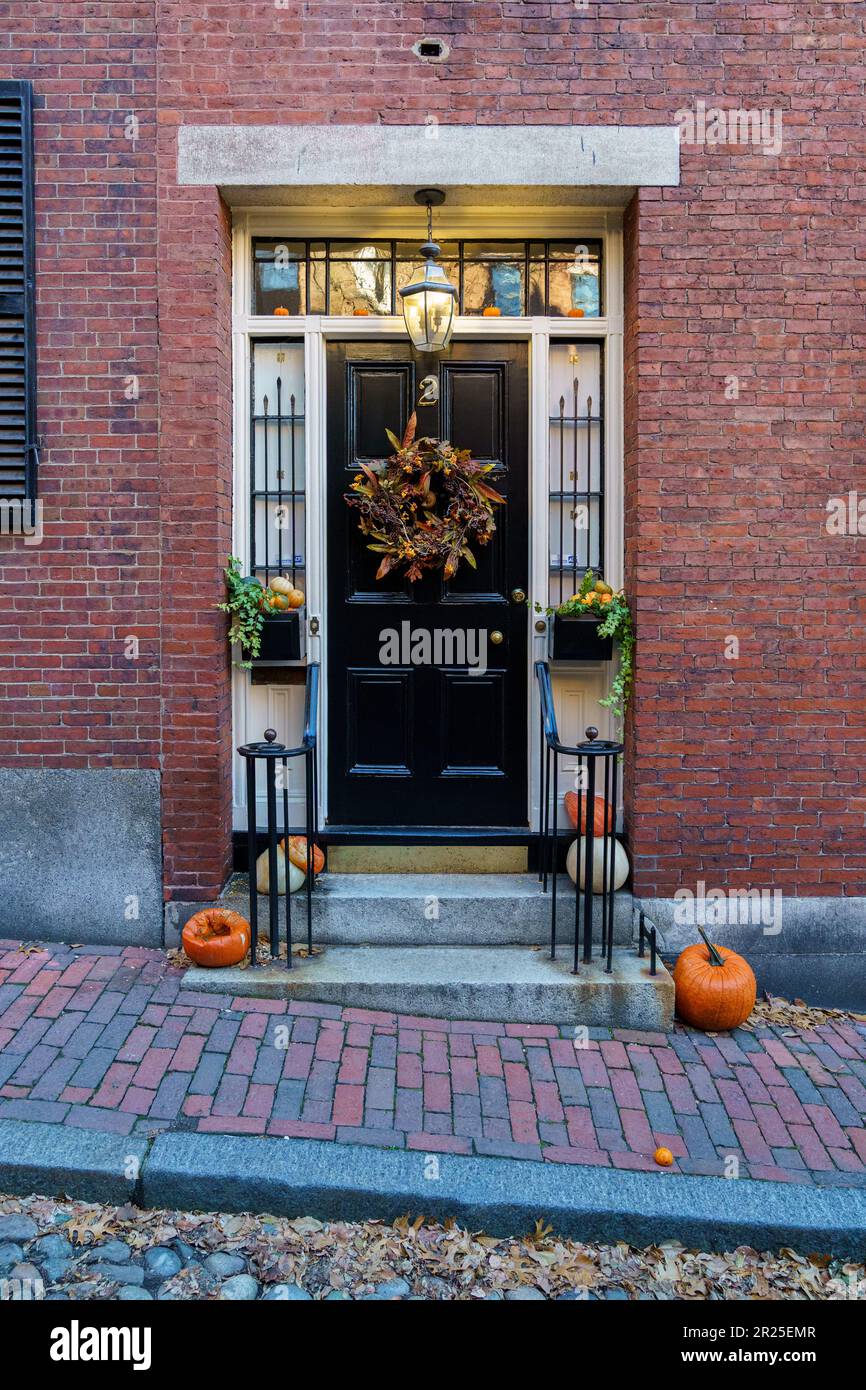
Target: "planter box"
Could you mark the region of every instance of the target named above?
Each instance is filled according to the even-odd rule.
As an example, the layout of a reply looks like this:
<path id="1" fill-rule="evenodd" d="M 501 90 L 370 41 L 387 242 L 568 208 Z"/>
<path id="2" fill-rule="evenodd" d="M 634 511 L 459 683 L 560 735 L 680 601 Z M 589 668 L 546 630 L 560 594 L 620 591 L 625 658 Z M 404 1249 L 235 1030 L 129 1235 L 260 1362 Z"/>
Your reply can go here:
<path id="1" fill-rule="evenodd" d="M 265 619 L 262 631 L 260 652 L 254 663 L 255 665 L 300 660 L 301 656 L 300 629 L 300 610 L 293 610 L 284 613 L 271 615 Z"/>
<path id="2" fill-rule="evenodd" d="M 555 613 L 550 633 L 550 659 L 554 661 L 573 662 L 611 660 L 613 653 L 613 637 L 598 638 L 598 629 L 603 619 L 591 616 L 565 617 Z"/>

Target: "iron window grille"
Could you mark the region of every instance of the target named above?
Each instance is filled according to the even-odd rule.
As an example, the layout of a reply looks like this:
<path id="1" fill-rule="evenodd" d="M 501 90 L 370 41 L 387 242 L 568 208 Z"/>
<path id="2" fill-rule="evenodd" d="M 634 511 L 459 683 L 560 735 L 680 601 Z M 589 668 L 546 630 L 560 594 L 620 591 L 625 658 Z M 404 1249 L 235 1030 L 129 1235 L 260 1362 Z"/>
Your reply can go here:
<path id="1" fill-rule="evenodd" d="M 269 339 L 253 341 L 250 365 L 250 403 L 249 534 L 250 573 L 264 580 L 265 585 L 275 575 L 290 577 L 295 587 L 307 588 L 298 578 L 306 573 L 305 540 L 306 471 L 303 397 L 289 386 L 289 353 L 303 354 L 303 344 L 295 340 L 276 341 Z M 275 353 L 273 368 L 267 375 L 268 389 L 263 391 L 256 381 L 257 350 Z"/>
<path id="2" fill-rule="evenodd" d="M 252 313 L 268 315 L 283 309 L 291 315 L 326 314 L 396 315 L 399 311 L 398 290 L 415 279 L 423 263 L 416 243 L 395 240 L 355 239 L 281 240 L 277 238 L 253 238 Z M 467 240 L 441 242 L 440 264 L 458 291 L 458 314 L 479 317 L 494 310 L 503 316 L 600 317 L 604 311 L 602 242 L 597 239 L 567 241 Z"/>
<path id="3" fill-rule="evenodd" d="M 605 433 L 604 386 L 605 364 L 603 340 L 584 339 L 577 347 L 552 348 L 567 355 L 571 369 L 568 387 L 550 402 L 554 408 L 549 417 L 550 584 L 549 601 L 555 607 L 575 594 L 587 568 L 600 577 L 605 573 Z"/>

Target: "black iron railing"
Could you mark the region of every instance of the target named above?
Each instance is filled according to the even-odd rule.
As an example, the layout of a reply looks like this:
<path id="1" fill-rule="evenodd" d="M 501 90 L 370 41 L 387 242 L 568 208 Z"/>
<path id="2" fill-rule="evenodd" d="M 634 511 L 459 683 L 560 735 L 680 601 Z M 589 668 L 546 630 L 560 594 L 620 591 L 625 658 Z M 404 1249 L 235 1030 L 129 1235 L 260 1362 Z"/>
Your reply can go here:
<path id="1" fill-rule="evenodd" d="M 559 756 L 564 754 L 577 760 L 574 775 L 577 803 L 573 973 L 579 973 L 582 925 L 582 961 L 587 964 L 592 960 L 594 916 L 600 917 L 601 952 L 607 973 L 612 970 L 616 817 L 618 786 L 618 760 L 624 745 L 597 738 L 597 728 L 586 728 L 586 742 L 572 746 L 560 743 L 553 700 L 549 664 L 541 660 L 534 665 L 540 705 L 540 821 L 539 876 L 545 893 L 551 881 L 551 916 L 550 943 L 551 959 L 556 957 L 558 851 Z M 596 826 L 597 798 L 603 798 L 600 829 Z"/>
<path id="2" fill-rule="evenodd" d="M 266 839 L 268 858 L 269 935 L 271 958 L 278 959 L 280 950 L 278 853 L 280 828 L 277 807 L 277 765 L 281 767 L 282 823 L 285 877 L 284 904 L 287 968 L 292 969 L 292 911 L 291 907 L 289 841 L 291 831 L 288 800 L 289 786 L 288 764 L 291 759 L 304 758 L 305 800 L 307 948 L 312 952 L 312 894 L 315 880 L 314 851 L 318 835 L 318 766 L 317 732 L 319 677 L 319 664 L 314 662 L 307 665 L 303 741 L 292 749 L 276 742 L 276 731 L 265 730 L 264 741 L 241 746 L 237 751 L 246 761 L 247 826 L 248 863 L 250 887 L 251 967 L 257 966 L 258 920 L 258 896 L 256 880 L 257 843 L 257 765 L 263 762 L 265 770 L 267 821 Z"/>
<path id="3" fill-rule="evenodd" d="M 656 926 L 646 916 L 642 908 L 638 908 L 639 925 L 638 930 L 638 954 L 640 958 L 645 958 L 645 948 L 648 942 L 650 950 L 650 976 L 655 976 L 657 972 L 658 940 Z"/>

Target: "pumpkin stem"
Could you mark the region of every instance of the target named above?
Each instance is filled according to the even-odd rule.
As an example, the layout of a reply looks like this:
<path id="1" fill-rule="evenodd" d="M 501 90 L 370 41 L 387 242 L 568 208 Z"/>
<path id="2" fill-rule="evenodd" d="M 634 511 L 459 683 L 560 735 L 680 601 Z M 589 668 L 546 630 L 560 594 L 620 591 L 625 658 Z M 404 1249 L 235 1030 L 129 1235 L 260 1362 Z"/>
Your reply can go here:
<path id="1" fill-rule="evenodd" d="M 713 966 L 724 966 L 724 960 L 714 944 L 710 941 L 705 932 L 699 925 L 697 929 L 707 948 L 710 954 L 709 958 L 710 962 Z"/>

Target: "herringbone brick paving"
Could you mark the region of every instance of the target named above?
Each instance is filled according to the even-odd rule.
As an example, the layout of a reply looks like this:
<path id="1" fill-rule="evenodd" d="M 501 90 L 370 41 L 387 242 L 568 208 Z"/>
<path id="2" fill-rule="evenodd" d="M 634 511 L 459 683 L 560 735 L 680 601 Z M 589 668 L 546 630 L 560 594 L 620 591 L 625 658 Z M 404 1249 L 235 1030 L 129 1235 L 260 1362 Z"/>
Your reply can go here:
<path id="1" fill-rule="evenodd" d="M 839 1021 L 808 1031 L 764 1027 L 711 1037 L 678 1026 L 670 1035 L 592 1029 L 575 1039 L 573 1027 L 448 1021 L 318 1005 L 180 992 L 181 972 L 158 950 L 0 944 L 0 1117 L 63 1124 L 122 1134 L 178 1129 L 310 1138 L 380 1146 L 653 1171 L 656 1145 L 672 1149 L 675 1172 L 722 1176 L 727 1173 L 799 1183 L 866 1186 L 866 1025 Z"/>

